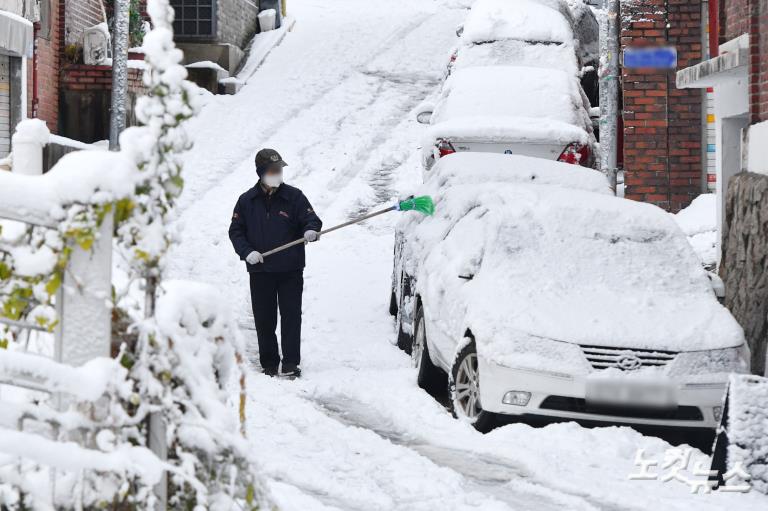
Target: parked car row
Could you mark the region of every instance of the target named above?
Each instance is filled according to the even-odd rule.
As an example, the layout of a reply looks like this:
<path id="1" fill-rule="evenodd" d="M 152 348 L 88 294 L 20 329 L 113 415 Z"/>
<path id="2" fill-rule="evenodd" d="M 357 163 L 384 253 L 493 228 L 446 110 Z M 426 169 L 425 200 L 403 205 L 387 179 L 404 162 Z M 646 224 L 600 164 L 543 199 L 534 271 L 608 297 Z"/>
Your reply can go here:
<path id="1" fill-rule="evenodd" d="M 396 228 L 390 311 L 396 317 L 398 345 L 412 357 L 420 386 L 433 393 L 448 390 L 453 415 L 485 431 L 501 417 L 543 420 L 575 420 L 590 424 L 629 424 L 712 433 L 722 414 L 722 401 L 729 374 L 749 372 L 749 353 L 741 327 L 717 299 L 723 282 L 703 268 L 685 236 L 668 213 L 655 206 L 615 197 L 604 176 L 591 168 L 595 146 L 578 69 L 591 54 L 572 38 L 576 19 L 566 7 L 589 9 L 578 0 L 477 0 L 463 26 L 462 41 L 432 113 L 423 151 L 424 183 L 418 192 L 435 198 L 435 216 L 404 216 Z"/>
<path id="2" fill-rule="evenodd" d="M 591 103 L 582 85 L 587 85 L 596 102 L 597 95 L 595 67 L 597 32 L 597 23 L 590 9 L 579 2 L 571 3 L 584 7 L 572 10 L 564 0 L 477 0 L 460 30 L 459 43 L 450 60 L 444 85 L 435 101 L 424 103 L 417 115 L 419 122 L 431 124 L 422 145 L 422 164 L 428 171 L 439 158 L 455 152 L 490 152 L 540 157 L 589 167 L 595 165 L 596 141 L 590 117 Z"/>

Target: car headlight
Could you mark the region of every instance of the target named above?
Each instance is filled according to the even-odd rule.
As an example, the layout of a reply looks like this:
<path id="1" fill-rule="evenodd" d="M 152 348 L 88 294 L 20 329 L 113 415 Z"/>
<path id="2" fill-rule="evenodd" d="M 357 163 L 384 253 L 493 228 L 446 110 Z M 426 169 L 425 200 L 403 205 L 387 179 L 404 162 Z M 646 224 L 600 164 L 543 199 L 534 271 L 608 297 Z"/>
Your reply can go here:
<path id="1" fill-rule="evenodd" d="M 589 373 L 590 367 L 578 345 L 525 334 L 519 335 L 509 333 L 502 339 L 487 342 L 480 348 L 481 352 L 489 361 L 501 366 L 518 370 L 542 373 L 559 378 L 572 379 L 572 375 L 585 375 Z"/>
<path id="2" fill-rule="evenodd" d="M 679 353 L 670 369 L 670 376 L 683 375 L 698 375 L 716 373 L 749 373 L 750 362 L 750 352 L 745 342 L 740 347 Z"/>

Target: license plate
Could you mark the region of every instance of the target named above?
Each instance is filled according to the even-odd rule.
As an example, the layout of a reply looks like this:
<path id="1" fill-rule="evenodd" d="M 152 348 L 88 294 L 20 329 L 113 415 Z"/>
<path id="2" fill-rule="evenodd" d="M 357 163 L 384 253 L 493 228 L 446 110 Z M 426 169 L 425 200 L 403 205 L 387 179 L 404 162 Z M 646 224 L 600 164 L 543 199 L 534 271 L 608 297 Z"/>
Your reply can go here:
<path id="1" fill-rule="evenodd" d="M 672 408 L 677 406 L 677 386 L 668 380 L 654 380 L 619 378 L 587 378 L 585 398 L 588 405 L 603 405 L 635 407 L 664 408 Z"/>

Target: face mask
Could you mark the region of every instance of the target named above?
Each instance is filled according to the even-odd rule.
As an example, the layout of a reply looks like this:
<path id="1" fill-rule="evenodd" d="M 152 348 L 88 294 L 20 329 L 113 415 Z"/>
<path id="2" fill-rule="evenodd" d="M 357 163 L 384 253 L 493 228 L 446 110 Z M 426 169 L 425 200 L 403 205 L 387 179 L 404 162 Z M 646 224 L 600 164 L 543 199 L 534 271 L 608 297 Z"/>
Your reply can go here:
<path id="1" fill-rule="evenodd" d="M 265 185 L 271 188 L 276 188 L 282 184 L 283 180 L 282 174 L 268 174 L 263 177 L 262 180 Z"/>

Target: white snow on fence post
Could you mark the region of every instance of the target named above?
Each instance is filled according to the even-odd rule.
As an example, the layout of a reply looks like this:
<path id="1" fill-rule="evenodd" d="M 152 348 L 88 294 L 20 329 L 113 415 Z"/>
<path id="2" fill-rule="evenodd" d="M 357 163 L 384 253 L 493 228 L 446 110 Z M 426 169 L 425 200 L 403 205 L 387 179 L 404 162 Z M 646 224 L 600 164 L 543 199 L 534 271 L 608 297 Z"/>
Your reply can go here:
<path id="1" fill-rule="evenodd" d="M 111 275 L 113 214 L 108 214 L 104 218 L 91 252 L 74 245 L 69 264 L 56 298 L 58 323 L 56 330 L 55 361 L 77 366 L 98 357 L 109 357 L 111 338 Z"/>
<path id="2" fill-rule="evenodd" d="M 43 148 L 49 142 L 50 132 L 46 125 L 42 120 L 36 119 L 28 119 L 20 122 L 17 127 L 12 137 L 13 158 L 12 169 L 14 173 L 26 175 L 41 175 L 43 172 Z"/>

